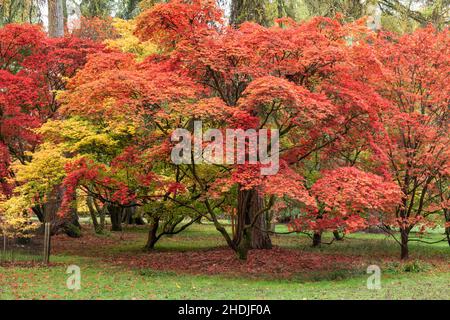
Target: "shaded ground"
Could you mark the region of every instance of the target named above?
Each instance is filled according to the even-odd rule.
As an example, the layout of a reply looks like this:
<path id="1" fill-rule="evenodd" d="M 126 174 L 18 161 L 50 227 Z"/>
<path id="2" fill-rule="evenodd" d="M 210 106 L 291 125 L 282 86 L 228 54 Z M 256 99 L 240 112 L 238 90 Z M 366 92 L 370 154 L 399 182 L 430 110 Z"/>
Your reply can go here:
<path id="1" fill-rule="evenodd" d="M 62 235 L 53 238 L 53 253 L 97 258 L 109 264 L 125 268 L 144 269 L 201 275 L 241 276 L 251 278 L 287 278 L 301 274 L 307 278 L 309 273 L 313 275 L 331 273 L 362 274 L 370 263 L 389 268 L 398 264 L 398 247 L 393 240 L 383 235 L 356 234 L 342 241 L 316 248 L 311 248 L 309 238 L 302 236 L 273 236 L 275 247 L 271 250 L 251 250 L 247 261 L 239 261 L 211 225 L 196 225 L 186 232 L 177 236 L 164 238 L 153 252 L 147 252 L 142 249 L 146 236 L 146 227 L 131 227 L 125 231 L 99 236 L 94 234 L 89 227 L 85 227 L 83 238 L 72 239 Z M 445 244 L 437 246 L 416 244 L 411 246 L 412 256 L 418 258 L 418 263 L 426 266 L 421 268 L 448 271 L 449 249 Z"/>
<path id="2" fill-rule="evenodd" d="M 310 247 L 310 238 L 297 235 L 273 236 L 275 248 L 271 250 L 254 250 L 250 252 L 248 261 L 244 262 L 237 260 L 212 225 L 194 225 L 189 230 L 173 237 L 163 238 L 154 252 L 142 251 L 146 236 L 146 227 L 130 227 L 123 232 L 95 235 L 89 227 L 85 227 L 83 238 L 75 239 L 59 236 L 53 238 L 52 267 L 0 265 L 0 298 L 13 299 L 80 299 L 305 299 L 449 299 L 450 279 L 450 249 L 446 243 L 430 245 L 411 243 L 411 260 L 401 264 L 398 259 L 399 247 L 394 241 L 382 235 L 354 234 L 344 240 L 319 249 Z M 67 277 L 66 268 L 72 264 L 79 265 L 82 273 L 82 289 L 78 291 L 68 290 L 66 286 Z M 368 290 L 366 268 L 373 264 L 380 266 L 382 273 L 382 290 Z M 436 235 L 427 240 L 436 240 L 440 235 Z M 325 235 L 325 241 L 329 241 L 331 235 Z M 279 231 L 283 231 L 284 226 L 278 226 Z"/>

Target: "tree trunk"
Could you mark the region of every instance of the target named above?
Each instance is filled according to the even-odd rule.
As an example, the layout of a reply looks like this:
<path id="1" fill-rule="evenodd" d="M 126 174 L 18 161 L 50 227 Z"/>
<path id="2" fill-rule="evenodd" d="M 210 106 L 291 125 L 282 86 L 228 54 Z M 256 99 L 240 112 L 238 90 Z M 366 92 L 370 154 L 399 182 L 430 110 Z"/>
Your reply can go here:
<path id="1" fill-rule="evenodd" d="M 124 19 L 127 20 L 134 18 L 137 15 L 138 11 L 139 0 L 129 0 L 126 8 L 126 12 L 124 12 Z"/>
<path id="2" fill-rule="evenodd" d="M 272 232 L 275 232 L 275 223 L 272 222 L 274 215 L 273 211 L 268 211 L 264 216 L 265 220 L 265 224 L 266 224 L 265 230 L 268 230 Z"/>
<path id="3" fill-rule="evenodd" d="M 450 227 L 446 227 L 445 230 L 447 238 L 447 240 L 450 247 Z"/>
<path id="4" fill-rule="evenodd" d="M 122 223 L 129 224 L 133 224 L 133 211 L 131 207 L 127 207 L 122 210 Z"/>
<path id="5" fill-rule="evenodd" d="M 63 19 L 63 27 L 65 31 L 68 30 L 68 17 L 69 15 L 67 5 L 67 0 L 62 0 Z"/>
<path id="6" fill-rule="evenodd" d="M 404 260 L 408 259 L 409 257 L 409 250 L 408 246 L 409 232 L 407 229 L 402 229 L 400 230 L 401 236 L 401 259 Z"/>
<path id="7" fill-rule="evenodd" d="M 41 205 L 37 205 L 33 207 L 32 206 L 32 210 L 34 214 L 35 214 L 39 221 L 39 222 L 44 223 L 45 221 L 44 211 L 42 206 Z"/>
<path id="8" fill-rule="evenodd" d="M 444 209 L 444 215 L 446 225 L 447 223 L 450 224 L 450 210 L 446 209 Z M 449 246 L 450 246 L 450 226 L 449 226 L 445 228 L 445 231 L 447 238 Z"/>
<path id="9" fill-rule="evenodd" d="M 136 207 L 126 207 L 128 208 L 124 208 L 122 212 L 122 222 L 126 224 L 145 225 L 145 221 L 141 218 L 143 217 L 137 215 L 137 212 Z"/>
<path id="10" fill-rule="evenodd" d="M 343 236 L 340 235 L 338 230 L 334 230 L 336 231 L 333 231 L 334 238 L 336 241 L 340 241 L 343 240 Z"/>
<path id="11" fill-rule="evenodd" d="M 145 249 L 149 251 L 154 249 L 154 247 L 158 239 L 157 237 L 157 233 L 159 226 L 159 217 L 156 217 L 151 219 L 150 227 L 148 235 L 148 239 L 146 244 Z"/>
<path id="12" fill-rule="evenodd" d="M 146 224 L 144 220 L 141 216 L 137 216 L 139 217 L 134 217 L 133 219 L 133 223 L 137 225 L 144 225 Z"/>
<path id="13" fill-rule="evenodd" d="M 87 208 L 88 206 L 89 211 L 92 221 L 94 228 L 95 233 L 99 234 L 103 232 L 103 226 L 100 222 L 100 225 L 97 218 L 97 214 L 100 213 L 96 209 L 94 205 L 94 201 L 91 196 L 88 196 L 86 200 Z"/>
<path id="14" fill-rule="evenodd" d="M 111 231 L 122 231 L 122 208 L 119 207 L 114 205 L 108 205 L 108 211 L 110 215 L 111 221 Z"/>
<path id="15" fill-rule="evenodd" d="M 321 244 L 322 237 L 322 233 L 320 232 L 315 232 L 313 235 L 313 241 L 312 246 L 315 247 L 319 247 Z"/>
<path id="16" fill-rule="evenodd" d="M 264 26 L 268 26 L 271 22 L 268 18 L 266 5 L 265 1 L 261 0 L 231 0 L 230 17 L 230 25 L 235 26 L 235 27 L 246 21 L 252 21 Z"/>
<path id="17" fill-rule="evenodd" d="M 93 203 L 96 210 L 99 215 L 100 224 L 99 225 L 99 229 L 103 232 L 105 228 L 105 224 L 106 216 L 105 214 L 107 210 L 107 206 L 103 204 L 103 205 L 100 209 L 100 207 L 94 199 Z"/>
<path id="18" fill-rule="evenodd" d="M 81 237 L 81 226 L 78 220 L 78 215 L 75 208 L 71 208 L 67 214 L 61 217 L 57 214 L 62 202 L 62 199 L 64 191 L 61 186 L 56 186 L 54 190 L 47 195 L 48 201 L 41 205 L 37 205 L 31 208 L 42 224 L 50 222 L 51 226 L 50 231 L 52 236 L 60 233 L 64 233 L 70 237 Z M 44 233 L 44 227 L 40 228 Z"/>
<path id="19" fill-rule="evenodd" d="M 48 31 L 49 37 L 53 38 L 62 37 L 64 36 L 64 22 L 63 1 L 61 0 L 48 0 Z"/>
<path id="20" fill-rule="evenodd" d="M 241 188 L 238 192 L 238 204 L 237 217 L 236 234 L 234 240 L 236 246 L 239 250 L 238 255 L 241 257 L 246 257 L 246 251 L 252 248 L 255 249 L 272 249 L 272 244 L 268 233 L 264 231 L 266 228 L 266 222 L 264 218 L 264 214 L 260 213 L 264 205 L 262 195 L 255 189 L 245 190 Z M 250 225 L 254 222 L 253 226 Z"/>

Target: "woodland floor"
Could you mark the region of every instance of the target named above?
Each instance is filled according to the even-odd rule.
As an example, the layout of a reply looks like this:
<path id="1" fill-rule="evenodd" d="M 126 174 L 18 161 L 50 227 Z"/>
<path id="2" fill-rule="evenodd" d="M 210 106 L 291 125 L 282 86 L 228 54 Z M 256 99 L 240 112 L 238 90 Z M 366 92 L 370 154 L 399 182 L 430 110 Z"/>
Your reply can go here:
<path id="1" fill-rule="evenodd" d="M 63 235 L 54 237 L 52 243 L 52 263 L 50 267 L 35 265 L 0 265 L 0 299 L 449 299 L 450 279 L 450 249 L 446 241 L 432 245 L 415 242 L 410 243 L 411 259 L 403 263 L 399 263 L 399 246 L 393 239 L 381 234 L 358 233 L 319 248 L 311 248 L 309 238 L 303 235 L 278 235 L 273 237 L 274 250 L 252 250 L 246 262 L 238 261 L 232 251 L 226 247 L 224 241 L 212 225 L 203 224 L 193 226 L 183 233 L 162 239 L 153 252 L 142 251 L 146 236 L 146 227 L 126 227 L 125 231 L 95 235 L 89 225 L 84 226 L 83 237 L 74 240 Z M 69 276 L 66 272 L 67 267 L 73 264 L 79 266 L 81 271 L 81 291 L 67 290 L 66 281 Z M 376 264 L 381 268 L 381 290 L 367 290 L 367 266 Z M 437 240 L 443 235 L 433 234 L 424 240 L 430 241 Z M 285 231 L 285 227 L 279 224 L 276 231 Z M 332 235 L 324 235 L 324 241 L 329 242 Z"/>

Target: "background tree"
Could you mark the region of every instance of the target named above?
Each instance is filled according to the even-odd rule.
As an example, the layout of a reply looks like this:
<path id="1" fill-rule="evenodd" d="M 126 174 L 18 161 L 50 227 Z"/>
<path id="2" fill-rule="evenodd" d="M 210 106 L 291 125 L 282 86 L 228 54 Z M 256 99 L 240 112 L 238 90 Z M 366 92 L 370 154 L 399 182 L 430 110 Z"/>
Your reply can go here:
<path id="1" fill-rule="evenodd" d="M 51 38 L 64 37 L 64 15 L 63 4 L 62 0 L 48 0 L 48 33 Z"/>
<path id="2" fill-rule="evenodd" d="M 42 123 L 55 116 L 59 105 L 56 98 L 56 91 L 64 89 L 67 78 L 73 76 L 78 68 L 85 63 L 88 54 L 99 50 L 102 46 L 91 41 L 71 37 L 49 39 L 38 26 L 10 24 L 0 30 L 0 46 L 1 50 L 0 63 L 2 67 L 1 73 L 3 78 L 0 96 L 0 106 L 2 110 L 2 128 L 3 161 L 4 167 L 2 179 L 6 201 L 13 196 L 20 196 L 20 189 L 12 190 L 16 186 L 25 185 L 38 178 L 26 169 L 35 166 L 30 164 L 33 160 L 33 152 L 37 150 L 37 146 L 42 142 L 40 134 L 35 131 Z M 73 214 L 64 219 L 57 219 L 56 214 L 62 195 L 62 189 L 59 193 L 47 187 L 46 192 L 25 192 L 28 203 L 41 222 L 54 222 L 54 232 L 61 228 L 69 230 L 66 226 L 73 224 L 77 225 L 77 216 Z M 45 152 L 40 154 L 36 160 L 36 172 L 46 172 L 38 166 L 46 162 L 42 160 Z M 19 167 L 29 173 L 21 174 L 17 171 Z M 41 182 L 43 189 L 50 184 Z M 10 168 L 10 163 L 15 163 L 14 168 Z M 20 203 L 27 203 L 22 199 Z M 57 170 L 57 167 L 48 169 Z M 55 175 L 56 182 L 59 176 Z M 48 205 L 44 204 L 48 199 Z M 30 201 L 36 201 L 33 205 Z M 24 212 L 16 212 L 20 215 Z M 19 175 L 21 179 L 16 180 Z"/>
<path id="3" fill-rule="evenodd" d="M 388 162 L 390 173 L 403 192 L 402 205 L 397 207 L 395 216 L 387 219 L 386 224 L 396 226 L 400 231 L 401 259 L 408 259 L 408 241 L 421 241 L 421 239 L 409 239 L 409 234 L 415 226 L 429 227 L 434 224 L 427 218 L 433 215 L 443 214 L 448 205 L 448 168 L 449 164 L 448 107 L 449 103 L 447 73 L 449 69 L 449 31 L 438 32 L 432 27 L 416 30 L 412 35 L 397 36 L 389 35 L 380 37 L 375 50 L 381 72 L 371 73 L 375 85 L 380 93 L 390 101 L 390 107 L 383 115 L 383 124 L 386 131 L 380 147 L 384 152 L 379 152 L 379 160 L 383 158 Z"/>
<path id="4" fill-rule="evenodd" d="M 103 18 L 110 17 L 115 6 L 114 1 L 108 0 L 82 0 L 80 6 L 82 16 L 89 18 L 97 17 L 98 18 Z"/>

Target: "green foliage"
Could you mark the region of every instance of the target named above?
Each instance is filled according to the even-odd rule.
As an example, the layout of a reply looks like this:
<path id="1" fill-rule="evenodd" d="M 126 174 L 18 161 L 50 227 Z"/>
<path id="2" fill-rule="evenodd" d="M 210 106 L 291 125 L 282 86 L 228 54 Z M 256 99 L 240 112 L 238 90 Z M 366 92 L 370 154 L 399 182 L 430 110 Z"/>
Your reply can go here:
<path id="1" fill-rule="evenodd" d="M 404 262 L 392 262 L 387 265 L 386 270 L 387 273 L 395 273 L 393 274 L 402 273 L 416 273 L 427 272 L 433 269 L 432 265 L 426 262 L 419 260 L 415 259 L 415 260 Z"/>
<path id="2" fill-rule="evenodd" d="M 65 231 L 68 236 L 74 238 L 82 237 L 81 236 L 81 229 L 78 227 L 72 224 L 67 224 L 66 228 L 65 226 Z"/>
<path id="3" fill-rule="evenodd" d="M 0 26 L 10 23 L 19 22 L 27 22 L 29 23 L 36 22 L 39 12 L 39 8 L 37 2 L 32 0 L 2 0 L 0 3 Z"/>
<path id="4" fill-rule="evenodd" d="M 114 2 L 110 0 L 82 0 L 80 7 L 82 16 L 90 18 L 91 17 L 99 17 L 104 18 L 110 16 L 114 7 Z"/>

